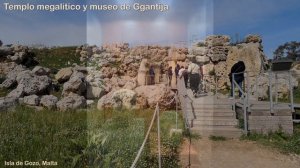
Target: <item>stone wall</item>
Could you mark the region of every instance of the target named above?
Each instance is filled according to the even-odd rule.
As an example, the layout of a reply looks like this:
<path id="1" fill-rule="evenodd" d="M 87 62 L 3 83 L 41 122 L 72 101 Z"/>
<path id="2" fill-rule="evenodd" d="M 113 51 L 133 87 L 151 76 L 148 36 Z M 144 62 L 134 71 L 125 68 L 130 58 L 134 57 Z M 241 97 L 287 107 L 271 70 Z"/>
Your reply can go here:
<path id="1" fill-rule="evenodd" d="M 253 132 L 266 134 L 270 132 L 273 132 L 281 130 L 282 131 L 288 134 L 293 134 L 293 125 L 292 116 L 290 112 L 281 112 L 281 114 L 276 114 L 273 116 L 269 114 L 259 115 L 250 115 L 249 117 L 248 124 L 250 132 Z"/>
<path id="2" fill-rule="evenodd" d="M 269 83 L 268 74 L 264 75 L 268 63 L 265 55 L 263 50 L 262 41 L 261 37 L 257 35 L 249 35 L 245 37 L 244 41 L 237 44 L 230 44 L 230 39 L 228 36 L 220 35 L 212 35 L 214 36 L 209 36 L 202 42 L 195 43 L 192 47 L 189 48 L 189 53 L 186 58 L 197 60 L 195 61 L 202 65 L 204 77 L 204 88 L 214 89 L 215 85 L 215 82 L 217 82 L 217 89 L 221 90 L 230 88 L 230 82 L 228 74 L 229 74 L 233 65 L 239 61 L 243 61 L 246 67 L 247 75 L 249 79 L 250 96 L 254 98 L 263 100 L 268 98 L 268 92 Z M 285 74 L 281 75 L 278 75 L 278 92 L 279 98 L 285 98 L 289 91 L 287 85 L 288 87 L 288 76 Z M 292 80 L 292 85 L 297 88 L 298 83 L 295 77 Z M 300 78 L 299 74 L 297 78 Z M 247 84 L 244 85 L 247 87 Z"/>

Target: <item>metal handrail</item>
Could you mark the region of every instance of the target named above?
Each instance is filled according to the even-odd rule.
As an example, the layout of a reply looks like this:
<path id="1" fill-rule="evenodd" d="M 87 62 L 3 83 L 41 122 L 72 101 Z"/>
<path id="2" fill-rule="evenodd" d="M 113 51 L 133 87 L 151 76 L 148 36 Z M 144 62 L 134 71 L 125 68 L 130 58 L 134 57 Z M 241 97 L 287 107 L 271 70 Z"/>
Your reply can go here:
<path id="1" fill-rule="evenodd" d="M 185 87 L 184 80 L 179 78 L 177 85 L 178 95 L 177 95 L 180 99 L 181 97 L 181 107 L 184 115 L 185 121 L 185 125 L 186 129 L 190 129 L 191 128 L 190 124 L 188 120 L 187 108 L 186 107 L 187 103 L 186 101 L 186 97 L 188 97 L 186 88 Z M 193 114 L 194 116 L 193 116 L 195 120 L 195 115 L 196 114 Z"/>
<path id="2" fill-rule="evenodd" d="M 243 103 L 244 119 L 244 131 L 247 135 L 248 131 L 248 123 L 247 116 L 248 118 L 247 110 L 249 106 L 249 96 L 248 92 L 249 91 L 245 92 L 243 90 L 238 84 L 235 80 L 235 75 L 240 74 L 246 74 L 246 72 L 242 72 L 238 73 L 232 73 L 232 80 L 233 84 L 232 82 L 233 87 L 231 93 L 232 91 L 232 95 L 235 101 L 234 89 L 235 91 L 235 87 L 236 85 L 238 89 L 242 94 Z M 234 108 L 234 112 L 235 110 L 235 104 L 233 106 Z M 247 83 L 247 86 L 249 86 L 249 83 Z M 247 78 L 249 77 L 247 76 L 246 76 Z M 247 82 L 249 81 L 248 79 Z"/>

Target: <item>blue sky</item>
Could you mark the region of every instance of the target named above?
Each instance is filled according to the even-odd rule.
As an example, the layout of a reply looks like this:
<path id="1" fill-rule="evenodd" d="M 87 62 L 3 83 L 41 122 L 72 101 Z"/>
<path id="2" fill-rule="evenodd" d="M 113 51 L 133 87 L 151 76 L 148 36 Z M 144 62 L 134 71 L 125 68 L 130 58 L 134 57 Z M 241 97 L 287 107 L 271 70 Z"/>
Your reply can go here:
<path id="1" fill-rule="evenodd" d="M 86 1 L 82 0 L 25 0 L 21 1 L 13 0 L 8 1 L 4 0 L 0 0 L 0 38 L 5 44 L 18 42 L 22 44 L 67 45 L 77 45 L 85 43 L 100 45 L 104 43 L 119 42 L 128 42 L 132 45 L 147 44 L 182 45 L 189 45 L 194 41 L 203 40 L 206 35 L 215 34 L 225 34 L 231 36 L 234 41 L 237 35 L 240 39 L 249 34 L 258 34 L 262 36 L 264 49 L 266 54 L 271 57 L 273 52 L 279 45 L 292 40 L 300 41 L 300 0 L 192 0 L 90 0 Z M 160 3 L 169 5 L 169 10 L 165 12 L 150 11 L 146 12 L 140 12 L 132 10 L 128 11 L 91 11 L 87 12 L 77 11 L 62 11 L 54 12 L 28 11 L 24 12 L 8 11 L 4 10 L 3 2 L 8 2 L 14 4 L 24 4 L 28 3 L 37 4 L 57 4 L 61 3 L 84 4 L 121 4 L 125 3 L 130 4 L 136 3 L 145 4 L 153 4 Z"/>

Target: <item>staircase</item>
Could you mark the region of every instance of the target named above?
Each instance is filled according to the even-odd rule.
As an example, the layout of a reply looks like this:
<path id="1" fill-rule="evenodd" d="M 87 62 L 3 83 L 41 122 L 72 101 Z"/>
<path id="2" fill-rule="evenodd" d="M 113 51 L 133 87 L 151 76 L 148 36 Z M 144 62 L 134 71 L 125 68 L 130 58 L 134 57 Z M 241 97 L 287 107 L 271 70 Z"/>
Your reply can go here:
<path id="1" fill-rule="evenodd" d="M 191 127 L 191 131 L 195 133 L 199 134 L 204 137 L 215 136 L 222 136 L 228 138 L 239 138 L 242 134 L 242 130 L 238 128 L 238 121 L 235 116 L 235 112 L 232 109 L 232 104 L 231 100 L 225 99 L 218 99 L 213 96 L 206 96 L 198 98 L 192 99 L 192 101 L 187 107 L 187 114 L 193 114 L 194 118 L 189 117 Z"/>

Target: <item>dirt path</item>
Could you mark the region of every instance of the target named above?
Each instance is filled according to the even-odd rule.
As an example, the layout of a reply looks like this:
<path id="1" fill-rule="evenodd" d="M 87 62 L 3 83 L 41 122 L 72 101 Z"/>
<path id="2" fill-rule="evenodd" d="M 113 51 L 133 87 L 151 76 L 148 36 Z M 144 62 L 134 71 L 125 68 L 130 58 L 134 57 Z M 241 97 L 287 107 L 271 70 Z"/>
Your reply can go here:
<path id="1" fill-rule="evenodd" d="M 199 140 L 193 140 L 192 143 L 190 152 L 191 154 L 191 166 L 189 167 L 196 168 L 300 168 L 300 156 L 292 155 L 285 155 L 275 150 L 259 145 L 254 142 L 246 141 L 235 140 L 217 141 L 212 141 L 207 138 L 203 138 Z M 189 159 L 189 144 L 187 139 L 182 146 L 180 155 L 181 163 L 182 167 L 188 167 Z"/>

